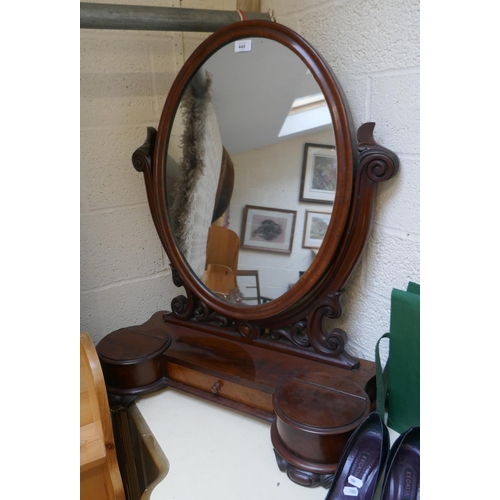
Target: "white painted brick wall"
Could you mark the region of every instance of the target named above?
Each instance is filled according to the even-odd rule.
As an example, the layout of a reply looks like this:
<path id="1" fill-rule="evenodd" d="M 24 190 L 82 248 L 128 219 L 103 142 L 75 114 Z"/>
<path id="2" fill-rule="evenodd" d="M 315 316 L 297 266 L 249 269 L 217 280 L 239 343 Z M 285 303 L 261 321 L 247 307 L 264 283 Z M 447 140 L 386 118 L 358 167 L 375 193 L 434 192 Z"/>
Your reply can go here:
<path id="1" fill-rule="evenodd" d="M 186 33 L 182 41 L 178 34 L 81 30 L 81 103 L 82 269 L 81 330 L 88 330 L 95 342 L 114 329 L 144 322 L 157 310 L 168 309 L 171 299 L 180 292 L 172 283 L 167 261 L 151 221 L 142 176 L 133 169 L 129 156 L 144 140 L 147 125 L 157 127 L 162 107 L 169 88 L 181 63 L 207 35 Z M 359 356 L 373 360 L 375 342 L 389 327 L 391 289 L 404 287 L 408 280 L 419 281 L 419 2 L 415 0 L 262 0 L 262 11 L 272 9 L 277 21 L 299 32 L 324 56 L 343 85 L 356 128 L 366 121 L 376 121 L 375 139 L 381 144 L 394 150 L 400 157 L 401 169 L 397 177 L 380 186 L 373 228 L 364 256 L 348 283 L 343 317 L 332 325 L 345 328 L 350 338 L 349 351 Z M 181 6 L 233 10 L 236 3 L 230 0 L 184 0 Z M 145 0 L 115 0 L 115 3 L 179 6 L 179 1 Z"/>
<path id="2" fill-rule="evenodd" d="M 336 0 L 332 1 L 310 0 L 295 1 L 283 0 L 262 0 L 262 10 L 272 9 L 278 21 L 294 29 L 308 40 L 325 58 L 343 86 L 356 129 L 364 122 L 376 121 L 374 133 L 376 141 L 397 153 L 400 159 L 400 171 L 395 178 L 379 186 L 373 230 L 361 261 L 348 282 L 344 299 L 344 315 L 338 320 L 329 322 L 329 326 L 345 328 L 349 337 L 348 351 L 356 355 L 373 360 L 375 343 L 382 334 L 389 330 L 390 318 L 390 295 L 393 287 L 404 288 L 408 281 L 420 282 L 419 220 L 420 200 L 420 174 L 419 141 L 420 137 L 419 100 L 419 52 L 419 0 Z M 387 354 L 386 345 L 383 345 L 383 359 Z"/>
<path id="3" fill-rule="evenodd" d="M 142 174 L 135 171 L 131 161 L 132 153 L 145 141 L 147 125 L 157 127 L 165 99 L 176 75 L 184 60 L 181 33 L 92 30 L 81 30 L 81 305 L 81 329 L 89 332 L 95 343 L 110 332 L 119 328 L 144 322 L 157 310 L 169 310 L 171 298 L 178 294 L 172 283 L 168 261 L 162 248 L 151 218 Z M 116 3 L 155 5 L 166 6 L 164 1 L 120 1 Z M 170 2 L 167 6 L 178 6 L 178 2 Z"/>
<path id="4" fill-rule="evenodd" d="M 115 329 L 146 322 L 157 310 L 169 310 L 172 298 L 184 292 L 173 285 L 166 255 L 162 248 L 151 218 L 142 174 L 135 171 L 131 161 L 132 153 L 145 141 L 147 126 L 157 127 L 166 97 L 176 75 L 186 58 L 209 34 L 201 33 L 175 33 L 97 30 L 81 30 L 80 56 L 81 74 L 81 299 L 81 330 L 88 331 L 95 343 Z M 183 1 L 183 7 L 232 10 L 236 8 L 235 0 L 212 0 L 211 2 Z M 181 0 L 106 0 L 106 3 L 178 7 Z"/>

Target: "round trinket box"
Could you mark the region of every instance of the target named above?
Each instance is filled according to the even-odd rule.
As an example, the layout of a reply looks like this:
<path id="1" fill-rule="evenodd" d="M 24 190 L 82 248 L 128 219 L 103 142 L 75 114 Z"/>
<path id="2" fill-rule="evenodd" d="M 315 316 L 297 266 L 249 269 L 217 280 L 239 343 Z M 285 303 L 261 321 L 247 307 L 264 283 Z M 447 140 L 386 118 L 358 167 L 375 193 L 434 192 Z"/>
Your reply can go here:
<path id="1" fill-rule="evenodd" d="M 320 484 L 326 487 L 330 484 L 343 450 L 351 434 L 362 422 L 370 412 L 370 399 L 364 390 L 355 383 L 347 379 L 332 380 L 326 373 L 313 373 L 306 376 L 289 379 L 275 391 L 273 398 L 273 407 L 276 414 L 276 421 L 272 424 L 271 437 L 279 467 L 292 481 L 305 486 L 316 486 Z"/>

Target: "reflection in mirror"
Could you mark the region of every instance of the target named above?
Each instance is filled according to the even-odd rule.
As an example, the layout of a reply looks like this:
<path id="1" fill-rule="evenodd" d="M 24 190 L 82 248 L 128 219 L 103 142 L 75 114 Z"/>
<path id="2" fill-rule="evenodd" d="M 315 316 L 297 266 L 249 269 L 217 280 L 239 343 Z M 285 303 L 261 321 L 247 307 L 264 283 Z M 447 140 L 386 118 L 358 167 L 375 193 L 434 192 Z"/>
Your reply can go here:
<path id="1" fill-rule="evenodd" d="M 259 303 L 277 298 L 294 285 L 311 264 L 321 243 L 314 248 L 305 245 L 306 212 L 331 212 L 335 193 L 336 169 L 335 140 L 330 113 L 319 86 L 302 60 L 280 43 L 264 38 L 253 38 L 243 45 L 239 42 L 230 43 L 213 54 L 198 71 L 184 92 L 173 122 L 166 161 L 166 187 L 169 216 L 177 244 L 189 267 L 208 288 L 223 298 L 242 305 L 255 303 L 247 298 L 248 292 Z M 246 230 L 248 206 L 268 215 L 259 223 L 273 232 Z M 247 292 L 248 272 L 257 280 L 258 288 Z M 284 217 L 283 212 L 293 215 L 293 225 L 290 216 Z"/>

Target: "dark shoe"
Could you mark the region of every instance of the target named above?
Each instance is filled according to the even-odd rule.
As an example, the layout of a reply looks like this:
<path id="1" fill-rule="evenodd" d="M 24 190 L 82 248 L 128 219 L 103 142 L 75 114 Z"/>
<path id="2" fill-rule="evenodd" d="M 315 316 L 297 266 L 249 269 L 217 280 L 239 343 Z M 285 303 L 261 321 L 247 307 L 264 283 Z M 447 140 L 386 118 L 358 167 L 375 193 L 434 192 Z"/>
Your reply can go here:
<path id="1" fill-rule="evenodd" d="M 343 451 L 330 488 L 325 500 L 345 500 L 353 497 L 359 500 L 373 500 L 376 489 L 388 455 L 390 442 L 387 428 L 377 412 L 372 412 L 354 432 L 350 437 Z"/>
<path id="2" fill-rule="evenodd" d="M 420 427 L 416 426 L 409 429 L 398 437 L 390 450 L 381 495 L 381 500 L 418 500 L 420 497 Z"/>

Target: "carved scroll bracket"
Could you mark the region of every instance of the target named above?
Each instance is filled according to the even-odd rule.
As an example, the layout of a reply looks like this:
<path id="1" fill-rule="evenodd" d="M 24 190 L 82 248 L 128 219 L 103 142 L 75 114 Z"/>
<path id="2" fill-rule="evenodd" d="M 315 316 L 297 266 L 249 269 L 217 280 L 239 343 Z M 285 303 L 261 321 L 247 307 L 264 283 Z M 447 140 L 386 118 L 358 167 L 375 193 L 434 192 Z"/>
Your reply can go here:
<path id="1" fill-rule="evenodd" d="M 345 352 L 345 347 L 348 341 L 347 335 L 345 331 L 339 328 L 334 328 L 330 330 L 325 328 L 325 318 L 338 318 L 341 314 L 341 308 L 339 299 L 344 290 L 340 290 L 329 295 L 326 300 L 320 302 L 310 314 L 308 320 L 308 337 L 313 348 L 322 355 L 334 358 L 337 363 L 349 369 L 356 369 L 359 365 L 359 361 Z"/>
<path id="2" fill-rule="evenodd" d="M 359 165 L 360 171 L 364 172 L 370 181 L 376 183 L 385 181 L 393 177 L 397 172 L 399 168 L 399 160 L 396 154 L 390 150 L 376 143 L 373 137 L 373 133 L 375 126 L 375 122 L 369 122 L 360 126 L 357 133 L 358 144 L 357 148 L 359 152 Z"/>
<path id="3" fill-rule="evenodd" d="M 158 233 L 160 235 L 161 227 L 155 203 L 154 191 L 153 170 L 154 150 L 156 142 L 157 130 L 152 127 L 147 127 L 147 136 L 143 145 L 136 149 L 132 155 L 132 162 L 135 169 L 139 172 L 143 173 L 147 196 L 152 218 Z"/>
<path id="4" fill-rule="evenodd" d="M 310 344 L 308 336 L 306 332 L 307 325 L 307 321 L 303 320 L 296 323 L 292 325 L 288 328 L 278 328 L 270 330 L 270 338 L 273 340 L 279 340 L 280 338 L 284 338 L 290 341 L 294 346 L 303 347 L 310 347 Z"/>
<path id="5" fill-rule="evenodd" d="M 185 320 L 190 319 L 193 315 L 196 305 L 197 299 L 190 289 L 184 286 L 184 282 L 179 274 L 172 264 L 170 264 L 173 283 L 178 287 L 184 287 L 187 296 L 180 295 L 175 297 L 171 302 L 172 311 L 177 318 Z"/>
<path id="6" fill-rule="evenodd" d="M 155 128 L 151 127 L 147 127 L 147 136 L 146 140 L 142 146 L 136 149 L 132 156 L 132 162 L 134 167 L 137 171 L 145 174 L 151 176 L 152 170 L 153 153 L 156 139 L 157 132 Z"/>
<path id="7" fill-rule="evenodd" d="M 233 321 L 229 318 L 225 316 L 219 314 L 210 309 L 207 304 L 202 301 L 198 301 L 198 305 L 194 312 L 194 317 L 197 321 L 204 322 L 213 323 L 221 327 L 227 327 L 231 325 Z"/>
<path id="8" fill-rule="evenodd" d="M 184 283 L 181 277 L 173 265 L 171 263 L 172 277 L 174 284 L 178 287 L 184 287 L 186 292 L 186 296 L 181 295 L 174 298 L 171 303 L 172 311 L 177 318 L 183 320 L 193 320 L 198 322 L 213 323 L 221 327 L 229 327 L 233 322 L 233 320 L 225 316 L 216 313 L 204 302 L 198 299 Z"/>

